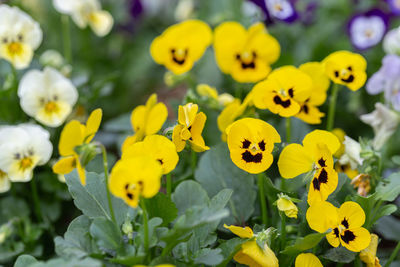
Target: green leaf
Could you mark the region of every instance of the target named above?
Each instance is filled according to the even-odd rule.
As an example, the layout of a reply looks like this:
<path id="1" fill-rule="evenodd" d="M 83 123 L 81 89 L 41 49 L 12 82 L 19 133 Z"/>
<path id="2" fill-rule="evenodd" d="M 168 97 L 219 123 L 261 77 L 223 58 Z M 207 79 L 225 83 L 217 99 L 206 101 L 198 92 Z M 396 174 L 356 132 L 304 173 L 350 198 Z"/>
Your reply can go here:
<path id="1" fill-rule="evenodd" d="M 392 174 L 387 178 L 382 181 L 376 188 L 377 198 L 386 201 L 394 201 L 400 194 L 400 173 L 396 173 Z"/>
<path id="2" fill-rule="evenodd" d="M 222 262 L 224 258 L 221 254 L 221 249 L 218 248 L 216 249 L 205 248 L 198 251 L 197 252 L 194 256 L 194 264 L 202 264 L 214 266 Z"/>
<path id="3" fill-rule="evenodd" d="M 253 214 L 257 194 L 255 186 L 254 187 L 255 176 L 248 173 L 238 168 L 231 160 L 229 156 L 229 151 L 225 143 L 220 143 L 204 153 L 199 162 L 198 168 L 195 173 L 195 178 L 207 192 L 210 197 L 214 196 L 223 189 L 229 189 L 234 190 L 228 206 L 231 212 L 231 216 L 226 221 L 227 224 L 232 224 L 245 221 Z"/>
<path id="4" fill-rule="evenodd" d="M 340 246 L 342 247 L 333 248 L 329 249 L 322 257 L 331 261 L 341 263 L 348 263 L 353 262 L 356 256 L 356 253 L 348 250 L 344 247 Z"/>
<path id="5" fill-rule="evenodd" d="M 294 245 L 288 246 L 280 253 L 287 254 L 297 254 L 303 251 L 310 249 L 314 247 L 325 237 L 326 233 L 315 233 L 307 235 L 303 238 L 298 238 L 295 243 Z"/>
<path id="6" fill-rule="evenodd" d="M 393 204 L 388 204 L 382 207 L 377 211 L 376 212 L 374 219 L 374 222 L 371 223 L 373 223 L 377 220 L 384 216 L 388 216 L 397 211 L 397 206 Z"/>
<path id="7" fill-rule="evenodd" d="M 1 199 L 0 204 L 0 223 L 4 223 L 13 218 L 15 218 L 28 217 L 30 213 L 30 210 L 25 201 L 21 199 L 10 196 Z"/>
<path id="8" fill-rule="evenodd" d="M 366 221 L 365 219 L 366 225 L 365 223 L 364 227 L 369 228 L 369 225 L 370 227 L 372 217 L 374 216 L 371 211 L 376 203 L 376 193 L 373 194 L 367 197 L 363 197 L 358 195 L 357 196 L 353 196 L 353 200 L 359 204 L 361 204 L 360 205 L 364 211 L 366 216 Z"/>
<path id="9" fill-rule="evenodd" d="M 37 262 L 38 262 L 33 256 L 27 255 L 22 255 L 18 257 L 14 265 L 14 267 L 28 267 Z"/>
<path id="10" fill-rule="evenodd" d="M 163 224 L 161 224 L 165 226 L 176 218 L 178 214 L 178 210 L 175 205 L 168 196 L 160 192 L 157 195 L 150 199 L 146 200 L 146 204 L 148 212 L 149 218 L 158 217 L 162 218 Z"/>
<path id="11" fill-rule="evenodd" d="M 148 221 L 148 229 L 149 243 L 149 247 L 151 247 L 155 246 L 158 242 L 157 236 L 156 236 L 155 232 L 156 228 L 162 224 L 162 219 L 158 217 L 154 217 Z M 144 225 L 141 225 L 138 232 L 139 232 L 138 236 L 138 244 L 140 245 L 144 244 Z"/>
<path id="12" fill-rule="evenodd" d="M 86 173 L 86 186 L 82 185 L 76 171 L 74 171 L 66 176 L 66 181 L 69 190 L 74 200 L 75 205 L 87 216 L 92 219 L 99 217 L 103 217 L 111 220 L 111 217 L 108 204 L 105 181 L 105 176 L 94 173 Z M 121 199 L 111 196 L 113 207 L 118 225 L 121 225 L 124 221 L 128 213 L 137 212 L 126 205 Z"/>
<path id="13" fill-rule="evenodd" d="M 121 233 L 115 224 L 111 221 L 101 217 L 94 220 L 90 227 L 90 233 L 96 241 L 99 247 L 108 250 L 117 250 L 121 247 L 122 243 L 122 237 Z"/>
<path id="14" fill-rule="evenodd" d="M 21 242 L 16 242 L 11 244 L 3 243 L 0 247 L 0 263 L 6 263 L 11 259 L 15 257 L 25 251 L 25 247 L 23 243 Z"/>
<path id="15" fill-rule="evenodd" d="M 91 222 L 87 216 L 83 215 L 74 219 L 70 224 L 65 234 L 64 233 L 64 238 L 60 237 L 56 237 L 54 240 L 55 244 L 55 250 L 58 255 L 63 257 L 72 258 L 82 258 L 87 256 L 93 253 L 98 251 L 89 233 Z"/>
<path id="16" fill-rule="evenodd" d="M 395 241 L 400 241 L 400 220 L 395 218 L 394 216 L 385 216 L 378 220 L 376 225 L 375 226 L 375 230 L 382 235 L 385 239 Z"/>
<path id="17" fill-rule="evenodd" d="M 172 199 L 176 205 L 178 210 L 180 216 L 188 209 L 195 206 L 200 206 L 207 205 L 209 200 L 207 193 L 200 184 L 194 181 L 190 180 L 181 183 L 177 186 L 173 195 L 172 194 Z"/>
<path id="18" fill-rule="evenodd" d="M 247 240 L 248 239 L 237 238 L 233 238 L 229 240 L 228 240 L 220 245 L 221 246 L 217 247 L 221 249 L 221 254 L 223 255 L 224 259 L 224 261 L 218 266 L 226 266 L 234 256 L 240 249 L 242 244 L 246 242 Z"/>
<path id="19" fill-rule="evenodd" d="M 101 262 L 101 261 L 89 258 L 83 259 L 82 260 L 76 259 L 65 259 L 58 258 L 60 259 L 53 259 L 46 262 L 38 262 L 31 265 L 28 267 L 61 267 L 59 266 L 66 267 L 99 267 L 103 266 Z"/>

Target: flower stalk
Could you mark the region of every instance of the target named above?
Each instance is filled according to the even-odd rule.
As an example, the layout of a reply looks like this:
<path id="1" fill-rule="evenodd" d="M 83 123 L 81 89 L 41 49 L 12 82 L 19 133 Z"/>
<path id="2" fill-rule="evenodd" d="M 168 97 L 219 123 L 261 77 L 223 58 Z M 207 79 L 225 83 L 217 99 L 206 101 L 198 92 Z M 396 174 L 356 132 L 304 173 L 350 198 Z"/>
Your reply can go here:
<path id="1" fill-rule="evenodd" d="M 265 228 L 268 224 L 267 211 L 266 207 L 266 203 L 264 189 L 264 177 L 263 173 L 259 173 L 258 176 L 258 184 L 260 201 L 261 211 L 262 222 L 265 226 Z"/>
<path id="2" fill-rule="evenodd" d="M 143 219 L 144 239 L 143 241 L 144 243 L 144 248 L 146 255 L 148 254 L 149 246 L 149 237 L 148 220 L 148 215 L 144 199 L 141 199 L 140 202 L 140 206 L 142 210 L 143 214 L 142 213 Z"/>
<path id="3" fill-rule="evenodd" d="M 330 101 L 328 113 L 327 127 L 327 131 L 331 131 L 333 130 L 335 115 L 336 105 L 338 93 L 340 86 L 339 84 L 333 83 L 332 90 L 330 98 Z"/>
<path id="4" fill-rule="evenodd" d="M 35 214 L 37 218 L 38 222 L 44 222 L 42 214 L 39 200 L 38 195 L 36 183 L 35 179 L 32 179 L 30 183 L 31 187 L 31 191 L 33 200 Z"/>
<path id="5" fill-rule="evenodd" d="M 107 195 L 107 198 L 111 216 L 112 221 L 116 224 L 117 224 L 113 207 L 111 198 L 111 194 L 108 186 L 109 182 L 109 173 L 108 168 L 107 153 L 105 148 L 104 145 L 100 144 L 101 149 L 103 158 L 103 162 L 105 179 L 105 183 Z"/>
<path id="6" fill-rule="evenodd" d="M 385 264 L 384 267 L 389 267 L 395 258 L 399 255 L 400 249 L 400 242 L 398 242 L 397 245 L 393 251 L 389 259 Z"/>
<path id="7" fill-rule="evenodd" d="M 69 19 L 68 15 L 62 15 L 61 18 L 62 24 L 63 44 L 64 56 L 67 62 L 67 63 L 71 64 L 72 62 L 72 54 L 71 41 L 70 32 Z"/>
<path id="8" fill-rule="evenodd" d="M 168 173 L 166 176 L 166 190 L 168 198 L 171 198 L 172 186 L 172 182 L 171 173 Z"/>

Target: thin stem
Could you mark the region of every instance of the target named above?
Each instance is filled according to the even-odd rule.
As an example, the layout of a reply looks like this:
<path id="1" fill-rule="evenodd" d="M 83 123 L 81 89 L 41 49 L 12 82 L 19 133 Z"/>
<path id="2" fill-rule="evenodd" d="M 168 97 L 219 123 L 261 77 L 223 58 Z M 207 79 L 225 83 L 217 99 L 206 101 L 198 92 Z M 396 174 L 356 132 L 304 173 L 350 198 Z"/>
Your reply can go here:
<path id="1" fill-rule="evenodd" d="M 43 217 L 41 211 L 40 203 L 39 201 L 37 189 L 36 183 L 35 179 L 32 179 L 30 182 L 34 207 L 35 214 L 37 218 L 38 222 L 44 222 Z"/>
<path id="2" fill-rule="evenodd" d="M 328 113 L 327 130 L 330 131 L 332 131 L 334 124 L 335 114 L 336 104 L 339 88 L 340 85 L 338 84 L 333 83 L 332 90 L 330 98 L 330 101 Z"/>
<path id="3" fill-rule="evenodd" d="M 70 64 L 72 63 L 72 56 L 71 41 L 70 32 L 69 19 L 68 15 L 61 15 L 62 24 L 63 44 L 64 56 L 67 62 Z"/>
<path id="4" fill-rule="evenodd" d="M 191 150 L 191 166 L 193 174 L 194 175 L 197 163 L 197 155 L 195 151 Z"/>
<path id="5" fill-rule="evenodd" d="M 100 144 L 101 150 L 102 150 L 103 162 L 105 179 L 105 183 L 107 195 L 108 203 L 111 216 L 113 222 L 117 225 L 117 224 L 111 198 L 111 194 L 108 186 L 109 180 L 108 162 L 107 159 L 107 153 L 105 148 L 104 145 Z"/>
<path id="6" fill-rule="evenodd" d="M 396 258 L 399 254 L 400 248 L 400 240 L 397 244 L 397 245 L 393 251 L 389 259 L 385 264 L 384 267 L 389 267 L 390 265 Z"/>
<path id="7" fill-rule="evenodd" d="M 258 184 L 260 201 L 262 220 L 262 222 L 265 226 L 266 227 L 268 226 L 268 222 L 266 205 L 266 201 L 264 191 L 264 177 L 263 173 L 259 173 L 258 176 Z"/>
<path id="8" fill-rule="evenodd" d="M 286 215 L 282 212 L 280 210 L 281 220 L 281 233 L 282 251 L 285 248 L 286 244 Z"/>
<path id="9" fill-rule="evenodd" d="M 146 207 L 144 199 L 141 199 L 140 202 L 140 207 L 142 208 L 143 216 L 144 237 L 144 247 L 146 255 L 148 254 L 149 246 L 149 238 L 148 221 L 148 216 Z"/>
<path id="10" fill-rule="evenodd" d="M 166 176 L 166 189 L 168 198 L 171 198 L 172 186 L 172 182 L 171 173 L 168 173 Z"/>
<path id="11" fill-rule="evenodd" d="M 292 118 L 288 117 L 286 119 L 286 141 L 288 145 L 291 141 L 291 119 Z"/>

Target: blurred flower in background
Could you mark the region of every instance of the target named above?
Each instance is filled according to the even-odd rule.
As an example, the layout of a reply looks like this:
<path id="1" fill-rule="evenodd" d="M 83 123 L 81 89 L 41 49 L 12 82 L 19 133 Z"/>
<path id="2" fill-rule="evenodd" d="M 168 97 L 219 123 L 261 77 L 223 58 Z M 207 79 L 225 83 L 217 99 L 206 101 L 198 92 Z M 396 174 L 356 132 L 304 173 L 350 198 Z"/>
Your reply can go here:
<path id="1" fill-rule="evenodd" d="M 400 1 L 398 0 L 386 0 L 387 4 L 388 3 L 390 10 L 393 15 L 400 15 Z"/>
<path id="2" fill-rule="evenodd" d="M 16 7 L 11 7 L 2 3 L 0 7 L 0 57 L 8 61 L 17 69 L 23 69 L 28 67 L 33 57 L 33 52 L 38 48 L 42 41 L 42 31 L 38 23 L 35 21 L 27 14 Z"/>
<path id="3" fill-rule="evenodd" d="M 357 14 L 352 17 L 348 24 L 348 32 L 350 36 L 350 39 L 354 47 L 361 50 L 367 49 L 376 45 L 382 40 L 388 28 L 389 19 L 387 15 L 382 11 L 378 9 L 373 9 L 364 13 Z"/>
<path id="4" fill-rule="evenodd" d="M 400 55 L 400 27 L 399 27 L 389 31 L 386 35 L 383 42 L 383 47 L 384 51 L 388 54 L 395 54 Z"/>
<path id="5" fill-rule="evenodd" d="M 291 23 L 297 20 L 299 16 L 295 8 L 295 0 L 250 0 L 260 7 L 265 14 L 267 24 L 276 20 Z"/>

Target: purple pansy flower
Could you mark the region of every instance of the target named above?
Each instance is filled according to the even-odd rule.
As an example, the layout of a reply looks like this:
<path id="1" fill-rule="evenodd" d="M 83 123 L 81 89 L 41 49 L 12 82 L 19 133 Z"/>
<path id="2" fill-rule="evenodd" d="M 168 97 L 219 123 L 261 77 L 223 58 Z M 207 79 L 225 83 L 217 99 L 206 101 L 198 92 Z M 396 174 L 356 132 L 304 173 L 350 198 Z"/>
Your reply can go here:
<path id="1" fill-rule="evenodd" d="M 355 48 L 362 50 L 367 49 L 376 45 L 382 40 L 388 28 L 388 17 L 385 13 L 378 9 L 374 9 L 364 13 L 358 14 L 352 17 L 348 24 L 348 32 L 352 43 Z"/>
<path id="2" fill-rule="evenodd" d="M 400 0 L 386 0 L 387 4 L 388 3 L 392 14 L 396 15 L 400 15 Z"/>
<path id="3" fill-rule="evenodd" d="M 391 54 L 385 56 L 382 61 L 382 67 L 369 79 L 367 84 L 366 89 L 368 93 L 374 95 L 383 92 L 387 102 L 391 103 L 394 109 L 400 111 L 400 57 L 396 55 Z"/>
<path id="4" fill-rule="evenodd" d="M 274 20 L 284 21 L 288 23 L 294 22 L 298 18 L 298 14 L 295 8 L 294 4 L 295 0 L 250 0 L 261 8 L 265 14 L 267 23 L 273 23 Z"/>

